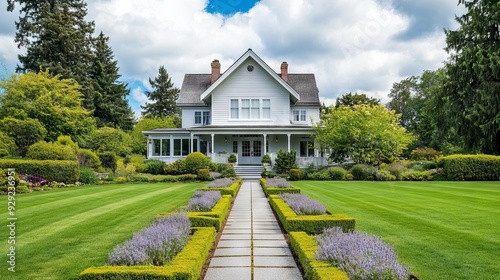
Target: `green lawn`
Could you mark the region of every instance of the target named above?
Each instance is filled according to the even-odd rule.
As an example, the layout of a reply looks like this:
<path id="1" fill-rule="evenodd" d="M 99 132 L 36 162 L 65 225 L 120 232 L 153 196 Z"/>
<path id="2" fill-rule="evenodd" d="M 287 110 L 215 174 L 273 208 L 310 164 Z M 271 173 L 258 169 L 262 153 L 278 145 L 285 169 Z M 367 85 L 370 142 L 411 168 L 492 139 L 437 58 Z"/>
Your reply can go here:
<path id="1" fill-rule="evenodd" d="M 411 266 L 412 272 L 420 278 L 425 280 L 438 279 L 500 279 L 500 182 L 337 182 L 300 181 L 293 182 L 293 186 L 301 188 L 303 193 L 324 203 L 331 212 L 348 214 L 356 218 L 356 229 L 381 236 L 386 241 L 394 245 L 401 261 Z"/>
<path id="2" fill-rule="evenodd" d="M 138 184 L 105 185 L 60 189 L 28 194 L 20 194 L 16 196 L 16 215 L 18 219 L 16 226 L 16 273 L 8 272 L 7 255 L 9 251 L 7 220 L 7 196 L 0 197 L 1 212 L 0 219 L 4 225 L 0 227 L 0 249 L 1 254 L 0 279 L 75 279 L 81 271 L 90 266 L 98 266 L 106 264 L 108 254 L 116 244 L 130 238 L 132 234 L 150 223 L 157 213 L 174 210 L 186 204 L 195 189 L 202 187 L 203 183 L 162 183 L 154 184 L 142 183 Z"/>

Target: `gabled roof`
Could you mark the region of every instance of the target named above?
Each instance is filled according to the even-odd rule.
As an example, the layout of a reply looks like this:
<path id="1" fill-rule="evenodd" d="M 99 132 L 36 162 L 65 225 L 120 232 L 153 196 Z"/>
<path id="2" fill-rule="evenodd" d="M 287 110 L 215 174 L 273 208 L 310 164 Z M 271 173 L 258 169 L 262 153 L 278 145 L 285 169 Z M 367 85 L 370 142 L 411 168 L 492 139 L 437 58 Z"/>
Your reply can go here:
<path id="1" fill-rule="evenodd" d="M 222 82 L 249 57 L 253 58 L 263 69 L 290 93 L 291 98 L 295 105 L 320 105 L 318 91 L 314 74 L 288 74 L 288 83 L 280 77 L 281 75 L 275 72 L 258 56 L 250 49 L 234 63 L 212 84 L 210 82 L 211 78 L 211 74 L 187 74 L 186 73 L 176 105 L 185 107 L 190 106 L 207 106 L 206 100 L 209 98 L 215 88 Z"/>

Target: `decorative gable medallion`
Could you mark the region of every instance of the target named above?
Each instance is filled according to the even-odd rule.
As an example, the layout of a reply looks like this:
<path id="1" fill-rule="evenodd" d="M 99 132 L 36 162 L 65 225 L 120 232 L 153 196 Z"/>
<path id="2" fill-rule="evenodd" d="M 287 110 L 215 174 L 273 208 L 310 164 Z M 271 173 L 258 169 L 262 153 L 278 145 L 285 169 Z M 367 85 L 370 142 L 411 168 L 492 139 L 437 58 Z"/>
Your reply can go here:
<path id="1" fill-rule="evenodd" d="M 247 68 L 248 71 L 251 72 L 254 70 L 254 66 L 252 65 L 248 65 Z"/>

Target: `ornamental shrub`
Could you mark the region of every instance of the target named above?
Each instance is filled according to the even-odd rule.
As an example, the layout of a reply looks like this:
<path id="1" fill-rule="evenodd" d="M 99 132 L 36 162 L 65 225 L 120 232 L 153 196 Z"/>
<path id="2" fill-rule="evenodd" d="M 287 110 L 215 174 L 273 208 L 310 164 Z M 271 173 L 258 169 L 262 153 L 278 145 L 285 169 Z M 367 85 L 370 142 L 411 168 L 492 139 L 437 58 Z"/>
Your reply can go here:
<path id="1" fill-rule="evenodd" d="M 26 158 L 41 160 L 76 160 L 76 153 L 71 146 L 63 145 L 56 143 L 50 142 L 40 141 L 30 146 L 29 146 L 26 154 Z"/>
<path id="2" fill-rule="evenodd" d="M 344 233 L 340 227 L 331 228 L 325 229 L 324 232 L 316 237 L 317 246 L 316 259 L 326 261 L 344 271 L 348 274 L 349 279 L 392 279 L 405 280 L 409 279 L 410 273 L 409 267 L 401 265 L 397 259 L 397 255 L 389 244 L 383 242 L 379 237 L 356 231 Z"/>
<path id="3" fill-rule="evenodd" d="M 220 178 L 214 180 L 207 185 L 206 188 L 226 188 L 231 186 L 231 185 L 236 181 L 230 178 Z"/>
<path id="4" fill-rule="evenodd" d="M 97 154 L 102 165 L 102 167 L 111 169 L 111 170 L 115 171 L 117 167 L 117 157 L 115 153 L 113 152 L 103 152 Z"/>
<path id="5" fill-rule="evenodd" d="M 376 167 L 368 165 L 362 164 L 356 164 L 351 168 L 350 172 L 353 176 L 354 180 L 375 180 L 378 169 Z"/>
<path id="6" fill-rule="evenodd" d="M 408 172 L 404 172 L 401 177 L 403 181 L 431 181 L 433 178 L 433 173 L 430 171 L 406 171 Z"/>
<path id="7" fill-rule="evenodd" d="M 164 174 L 164 170 L 167 165 L 166 164 L 166 163 L 160 160 L 159 160 L 150 159 L 145 161 L 143 172 L 155 175 L 159 175 Z"/>
<path id="8" fill-rule="evenodd" d="M 262 156 L 261 163 L 265 163 L 270 164 L 271 162 L 271 158 L 269 154 L 265 154 Z"/>
<path id="9" fill-rule="evenodd" d="M 308 196 L 302 194 L 288 193 L 283 193 L 279 195 L 293 210 L 297 215 L 320 215 L 326 213 L 326 207 L 318 201 L 310 199 Z"/>
<path id="10" fill-rule="evenodd" d="M 344 168 L 340 167 L 330 167 L 328 170 L 329 175 L 331 180 L 345 180 L 347 173 L 347 172 Z"/>
<path id="11" fill-rule="evenodd" d="M 200 152 L 193 152 L 188 155 L 184 161 L 185 166 L 184 167 L 184 172 L 182 173 L 197 174 L 198 169 L 210 169 L 211 159 L 202 153 Z"/>
<path id="12" fill-rule="evenodd" d="M 226 178 L 233 178 L 237 177 L 237 175 L 235 169 L 231 167 L 231 168 L 226 169 L 221 172 L 221 177 Z"/>
<path id="13" fill-rule="evenodd" d="M 164 169 L 164 173 L 167 175 L 177 175 L 184 174 L 185 166 L 185 161 L 184 159 L 180 159 L 176 161 L 167 165 Z"/>
<path id="14" fill-rule="evenodd" d="M 15 168 L 17 174 L 29 174 L 41 176 L 51 182 L 53 181 L 67 183 L 74 183 L 78 180 L 79 172 L 78 162 L 74 160 L 70 161 L 66 160 L 65 161 L 59 160 L 37 160 L 15 159 L 0 159 L 0 168 L 6 169 L 9 168 Z"/>
<path id="15" fill-rule="evenodd" d="M 461 181 L 493 181 L 500 180 L 500 156 L 486 155 L 450 155 L 440 159 L 440 163 L 443 167 L 444 174 L 448 180 Z"/>
<path id="16" fill-rule="evenodd" d="M 230 154 L 228 157 L 228 163 L 236 163 L 237 159 L 236 155 L 234 154 Z"/>
<path id="17" fill-rule="evenodd" d="M 291 188 L 291 186 L 289 182 L 286 179 L 282 178 L 267 178 L 269 179 L 265 180 L 267 188 Z"/>
<path id="18" fill-rule="evenodd" d="M 218 201 L 222 197 L 220 191 L 196 191 L 188 203 L 185 211 L 192 212 L 209 212 Z"/>
<path id="19" fill-rule="evenodd" d="M 98 180 L 98 179 L 94 172 L 92 168 L 86 167 L 81 167 L 79 171 L 79 175 L 80 177 L 79 181 L 84 184 L 94 185 L 97 184 Z"/>
<path id="20" fill-rule="evenodd" d="M 129 157 L 129 161 L 127 165 L 131 165 L 135 166 L 136 170 L 136 172 L 143 172 L 144 166 L 145 168 L 145 162 L 144 164 L 145 159 L 143 155 L 138 154 L 134 154 Z"/>
<path id="21" fill-rule="evenodd" d="M 328 170 L 323 170 L 319 171 L 316 171 L 308 174 L 308 179 L 313 180 L 319 180 L 317 181 L 326 180 L 330 180 L 331 178 L 331 176 Z"/>
<path id="22" fill-rule="evenodd" d="M 297 168 L 296 157 L 296 151 L 286 152 L 280 149 L 277 154 L 274 167 L 275 168 L 277 173 L 280 174 L 287 173 L 291 169 Z"/>
<path id="23" fill-rule="evenodd" d="M 415 148 L 411 153 L 411 159 L 416 160 L 423 160 L 432 161 L 437 159 L 441 154 L 440 152 L 434 149 L 429 147 L 424 147 L 426 148 Z"/>
<path id="24" fill-rule="evenodd" d="M 384 166 L 385 170 L 390 171 L 388 172 L 394 176 L 395 176 L 396 180 L 400 180 L 402 179 L 402 175 L 405 170 L 405 167 L 403 163 L 399 162 L 394 162 L 390 164 L 388 164 Z"/>
<path id="25" fill-rule="evenodd" d="M 212 178 L 210 173 L 210 169 L 199 169 L 197 175 L 198 176 L 198 180 L 203 181 L 210 181 Z"/>
<path id="26" fill-rule="evenodd" d="M 291 181 L 298 181 L 302 179 L 302 177 L 303 173 L 301 169 L 297 168 L 293 168 L 295 169 L 290 169 L 289 173 L 290 175 L 289 177 Z"/>
<path id="27" fill-rule="evenodd" d="M 94 169 L 99 169 L 97 168 L 101 167 L 101 162 L 97 154 L 90 150 L 86 149 L 78 149 L 77 156 L 80 168 L 81 167 L 90 167 Z"/>
<path id="28" fill-rule="evenodd" d="M 77 152 L 79 148 L 77 143 L 74 142 L 70 136 L 65 135 L 61 135 L 57 137 L 57 139 L 56 143 L 57 143 L 64 146 L 68 146 L 72 148 L 75 152 Z"/>
<path id="29" fill-rule="evenodd" d="M 2 157 L 10 155 L 15 155 L 18 153 L 18 149 L 16 145 L 15 141 L 13 137 L 11 137 L 2 131 L 0 131 L 0 157 Z"/>

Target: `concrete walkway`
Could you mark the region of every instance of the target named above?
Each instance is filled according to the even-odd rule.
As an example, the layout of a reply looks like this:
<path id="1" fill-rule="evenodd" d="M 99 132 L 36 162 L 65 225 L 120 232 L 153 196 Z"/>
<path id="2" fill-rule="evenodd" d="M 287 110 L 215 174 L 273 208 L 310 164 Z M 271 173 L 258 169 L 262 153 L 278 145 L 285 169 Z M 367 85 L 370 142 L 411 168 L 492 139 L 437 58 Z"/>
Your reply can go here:
<path id="1" fill-rule="evenodd" d="M 209 280 L 258 280 L 279 279 L 294 280 L 303 278 L 293 258 L 276 219 L 258 182 L 252 181 L 244 181 L 236 198 L 219 242 L 204 279 Z"/>

